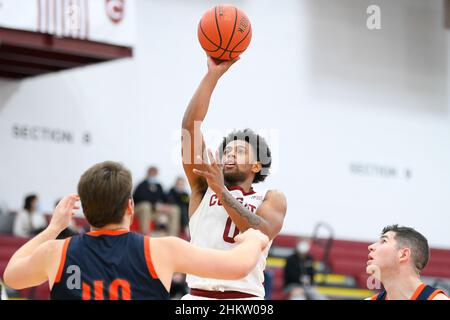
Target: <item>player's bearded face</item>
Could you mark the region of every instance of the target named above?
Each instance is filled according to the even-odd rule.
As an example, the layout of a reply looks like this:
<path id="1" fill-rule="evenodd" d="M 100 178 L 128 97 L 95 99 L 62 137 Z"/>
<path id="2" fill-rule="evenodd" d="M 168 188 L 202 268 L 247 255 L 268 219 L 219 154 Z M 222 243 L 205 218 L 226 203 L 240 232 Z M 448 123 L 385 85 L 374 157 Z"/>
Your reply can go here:
<path id="1" fill-rule="evenodd" d="M 229 143 L 226 147 L 222 158 L 224 179 L 227 184 L 235 185 L 245 181 L 252 172 L 251 170 L 254 160 L 251 146 L 245 141 L 236 140 Z"/>
<path id="2" fill-rule="evenodd" d="M 238 169 L 237 165 L 234 169 L 226 170 L 224 168 L 224 179 L 227 184 L 229 184 L 233 185 L 238 184 L 246 180 L 247 174 L 246 174 Z"/>

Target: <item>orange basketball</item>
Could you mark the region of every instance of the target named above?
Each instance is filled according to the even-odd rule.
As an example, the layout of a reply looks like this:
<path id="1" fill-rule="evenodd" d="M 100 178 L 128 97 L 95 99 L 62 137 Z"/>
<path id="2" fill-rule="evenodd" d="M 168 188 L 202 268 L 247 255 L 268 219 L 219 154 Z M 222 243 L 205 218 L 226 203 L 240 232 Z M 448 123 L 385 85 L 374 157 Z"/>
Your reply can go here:
<path id="1" fill-rule="evenodd" d="M 243 11 L 232 5 L 218 5 L 205 12 L 200 21 L 198 27 L 198 36 L 200 44 L 209 56 L 221 60 L 232 60 L 244 52 L 249 45 L 252 37 L 252 30 L 250 21 Z"/>

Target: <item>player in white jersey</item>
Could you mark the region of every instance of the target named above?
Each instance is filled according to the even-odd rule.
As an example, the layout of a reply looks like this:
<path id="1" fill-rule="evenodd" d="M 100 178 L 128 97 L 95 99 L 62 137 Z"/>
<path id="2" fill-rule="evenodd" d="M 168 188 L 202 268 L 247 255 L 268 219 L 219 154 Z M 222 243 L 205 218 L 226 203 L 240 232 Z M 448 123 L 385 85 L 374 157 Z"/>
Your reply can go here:
<path id="1" fill-rule="evenodd" d="M 268 236 L 271 241 L 281 231 L 287 207 L 285 197 L 282 192 L 274 190 L 255 192 L 251 186 L 255 183 L 262 182 L 267 177 L 272 161 L 270 152 L 265 139 L 248 129 L 233 132 L 225 138 L 215 155 L 209 149 L 207 153 L 200 127 L 207 113 L 212 93 L 219 79 L 236 60 L 219 63 L 208 56 L 208 71 L 202 80 L 184 115 L 182 126 L 183 130 L 182 145 L 183 166 L 192 191 L 189 209 L 191 242 L 201 247 L 228 250 L 234 247 L 234 236 L 250 228 L 258 229 Z M 191 292 L 182 299 L 263 299 L 265 294 L 263 285 L 264 279 L 263 273 L 270 244 L 261 255 L 257 265 L 248 276 L 239 280 L 230 281 L 188 276 L 187 281 Z"/>

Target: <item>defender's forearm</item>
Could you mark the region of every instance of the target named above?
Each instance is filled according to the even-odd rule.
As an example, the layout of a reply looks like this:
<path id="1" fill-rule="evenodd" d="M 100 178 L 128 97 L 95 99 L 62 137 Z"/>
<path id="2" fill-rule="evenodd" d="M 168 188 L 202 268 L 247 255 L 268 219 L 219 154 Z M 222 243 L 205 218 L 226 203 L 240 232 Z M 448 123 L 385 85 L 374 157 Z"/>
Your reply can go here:
<path id="1" fill-rule="evenodd" d="M 235 264 L 237 263 L 237 266 L 229 266 L 235 268 L 241 268 L 243 273 L 242 277 L 246 276 L 256 265 L 260 257 L 261 250 L 261 246 L 260 242 L 254 239 L 248 239 L 237 246 L 230 251 L 227 251 L 231 254 L 230 261 Z"/>

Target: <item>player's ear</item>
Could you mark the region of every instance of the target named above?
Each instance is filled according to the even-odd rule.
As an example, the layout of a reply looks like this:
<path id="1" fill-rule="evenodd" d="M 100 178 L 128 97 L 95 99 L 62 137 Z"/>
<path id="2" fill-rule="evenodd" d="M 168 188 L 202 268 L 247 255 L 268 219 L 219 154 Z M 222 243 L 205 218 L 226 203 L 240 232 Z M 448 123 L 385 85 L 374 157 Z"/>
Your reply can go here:
<path id="1" fill-rule="evenodd" d="M 252 165 L 252 172 L 256 174 L 257 173 L 261 171 L 262 167 L 262 166 L 261 162 L 257 161 L 256 163 Z"/>
<path id="2" fill-rule="evenodd" d="M 402 262 L 409 261 L 411 257 L 411 250 L 408 248 L 403 248 L 399 250 L 399 261 Z"/>
<path id="3" fill-rule="evenodd" d="M 126 213 L 129 214 L 134 214 L 134 202 L 132 197 L 130 197 L 128 201 L 127 206 Z"/>

